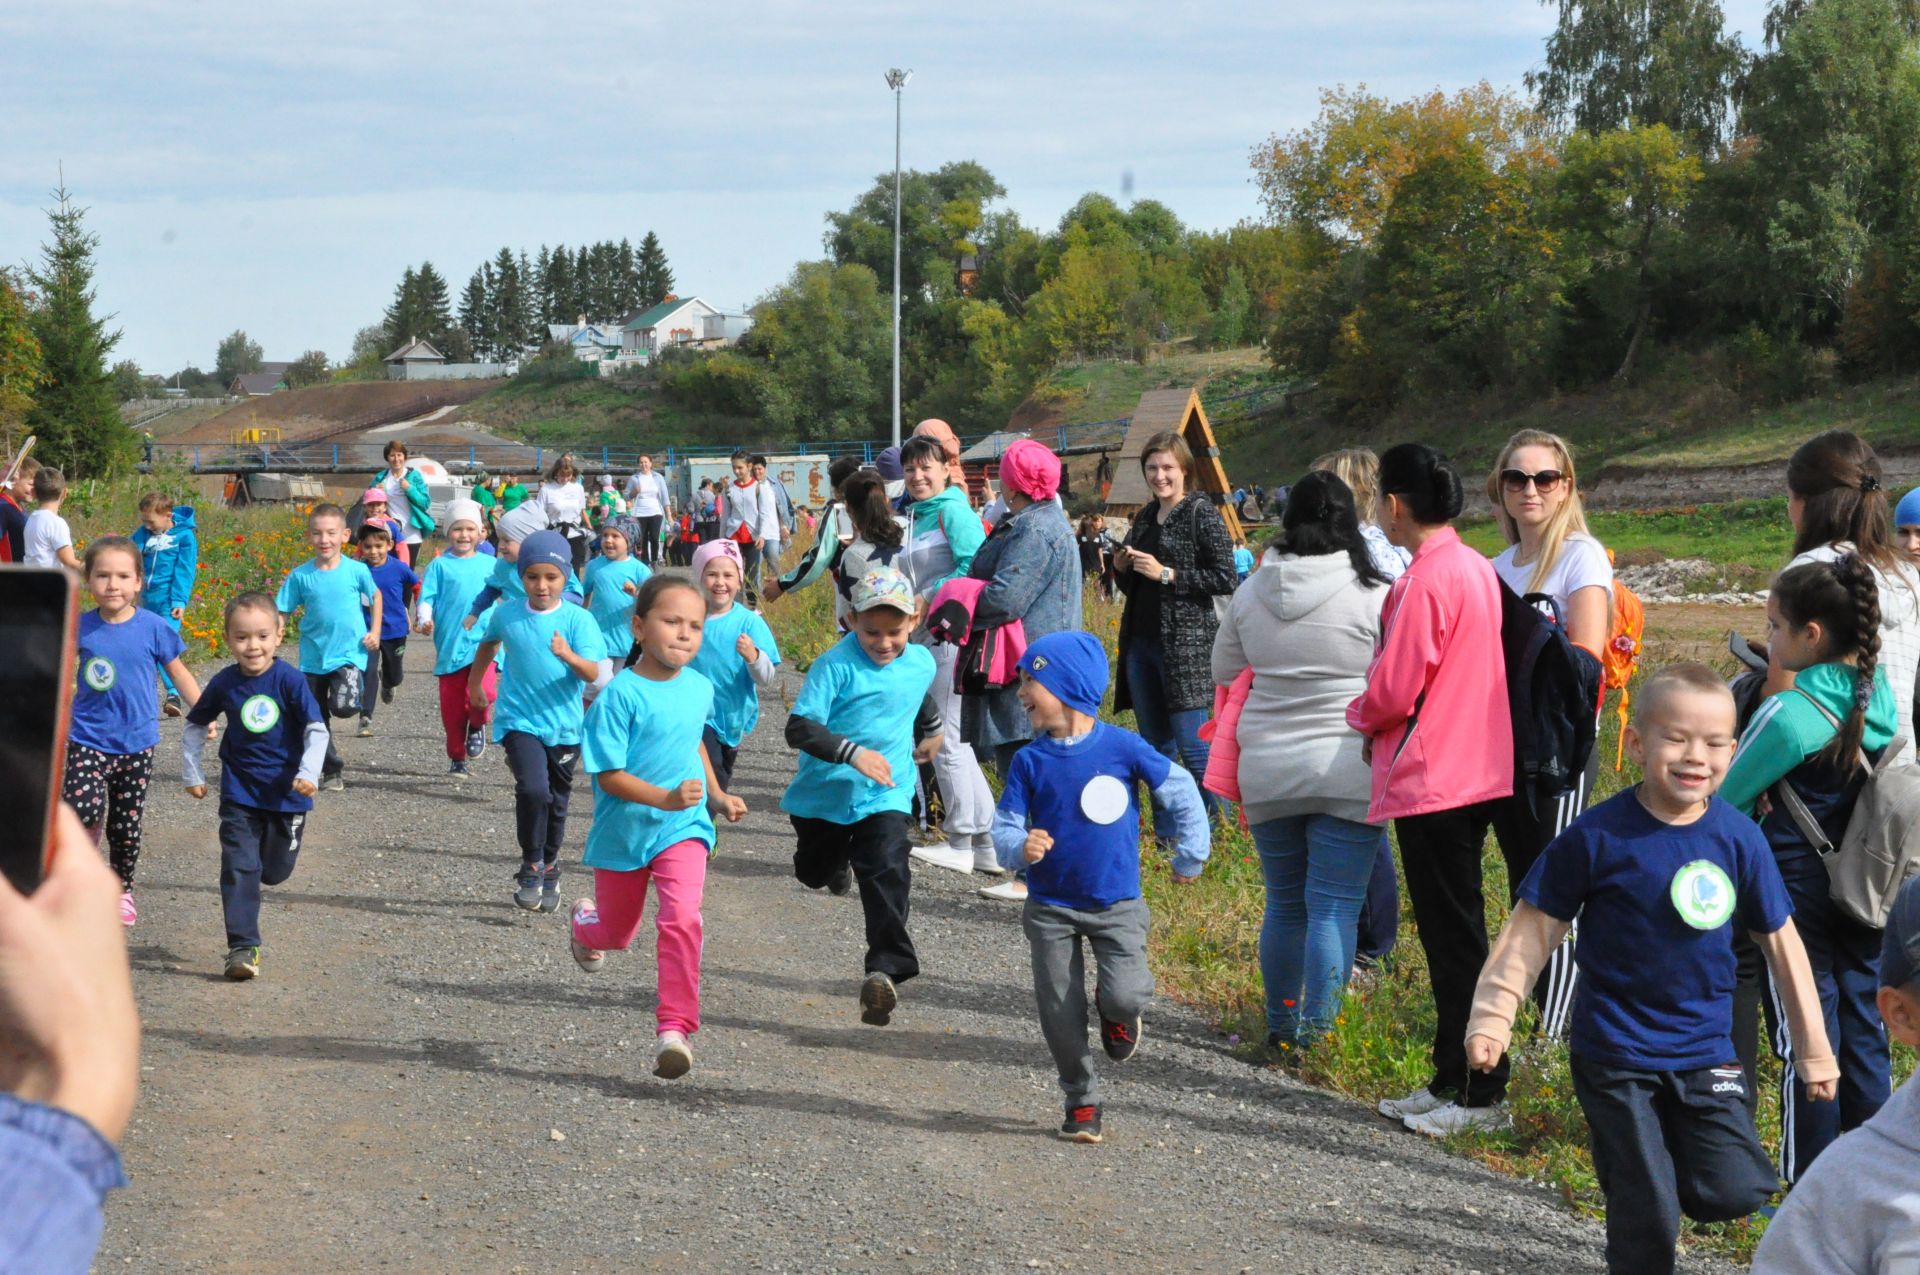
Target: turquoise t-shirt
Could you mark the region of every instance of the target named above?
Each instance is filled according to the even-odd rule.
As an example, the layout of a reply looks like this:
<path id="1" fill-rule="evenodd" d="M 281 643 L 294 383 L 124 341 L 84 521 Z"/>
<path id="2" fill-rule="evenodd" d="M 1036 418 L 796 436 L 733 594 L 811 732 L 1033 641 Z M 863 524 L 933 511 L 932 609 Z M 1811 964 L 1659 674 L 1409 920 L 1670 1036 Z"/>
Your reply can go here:
<path id="1" fill-rule="evenodd" d="M 701 737 L 714 695 L 708 679 L 688 667 L 666 682 L 649 679 L 630 669 L 617 674 L 587 711 L 581 751 L 582 766 L 594 777 L 594 811 L 583 860 L 589 867 L 626 872 L 646 867 L 662 850 L 684 841 L 698 840 L 712 850 L 716 829 L 704 801 L 682 811 L 665 811 L 616 798 L 600 787 L 599 774 L 619 770 L 662 788 L 674 789 L 687 780 L 706 780 L 700 752 Z"/>
<path id="2" fill-rule="evenodd" d="M 802 752 L 796 775 L 780 804 L 788 814 L 850 824 L 881 811 L 909 812 L 914 794 L 913 727 L 935 675 L 935 659 L 925 647 L 910 645 L 888 665 L 877 665 L 866 653 L 855 634 L 848 634 L 813 663 L 792 713 L 815 721 L 887 758 L 895 786 L 882 788 L 847 764 L 831 763 Z"/>
<path id="3" fill-rule="evenodd" d="M 630 582 L 637 590 L 652 574 L 651 569 L 632 555 L 617 562 L 597 556 L 587 564 L 584 575 L 587 608 L 599 625 L 610 656 L 617 661 L 624 660 L 633 645 L 631 621 L 636 599 L 622 587 Z"/>
<path id="4" fill-rule="evenodd" d="M 323 570 L 312 560 L 292 570 L 278 592 L 275 605 L 283 613 L 300 612 L 299 668 L 304 674 L 325 675 L 347 666 L 365 667 L 367 651 L 360 645 L 368 630 L 368 618 L 361 608 L 377 597 L 377 589 L 368 567 L 359 560 L 342 557 L 331 570 Z"/>
<path id="5" fill-rule="evenodd" d="M 436 650 L 435 675 L 446 675 L 470 668 L 492 610 L 485 611 L 470 630 L 462 626 L 475 599 L 488 582 L 496 559 L 476 553 L 461 558 L 444 552 L 434 557 L 426 570 L 419 601 L 422 607 L 431 607 L 434 626 L 433 641 Z"/>
<path id="6" fill-rule="evenodd" d="M 724 744 L 736 748 L 753 729 L 759 717 L 759 696 L 747 663 L 736 650 L 737 640 L 743 633 L 777 665 L 782 661 L 772 632 L 761 616 L 743 605 L 735 604 L 724 614 L 706 616 L 701 645 L 690 666 L 704 674 L 714 685 L 714 702 L 709 721 Z"/>
<path id="7" fill-rule="evenodd" d="M 504 660 L 493 721 L 493 739 L 498 742 L 514 731 L 532 735 L 549 747 L 578 744 L 581 739 L 585 684 L 551 649 L 552 634 L 559 632 L 577 655 L 595 661 L 608 658 L 598 626 L 584 608 L 566 601 L 550 612 L 536 612 L 524 601 L 500 601 L 492 609 L 481 641 L 500 641 Z"/>

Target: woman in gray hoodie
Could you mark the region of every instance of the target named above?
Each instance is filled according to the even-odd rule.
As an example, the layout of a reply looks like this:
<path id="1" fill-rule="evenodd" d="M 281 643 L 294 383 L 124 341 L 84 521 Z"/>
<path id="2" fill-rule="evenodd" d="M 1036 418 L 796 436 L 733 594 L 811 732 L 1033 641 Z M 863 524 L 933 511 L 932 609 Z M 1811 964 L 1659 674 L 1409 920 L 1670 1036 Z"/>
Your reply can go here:
<path id="1" fill-rule="evenodd" d="M 1365 822 L 1371 783 L 1361 737 L 1346 723 L 1346 706 L 1361 693 L 1379 635 L 1388 582 L 1371 559 L 1350 489 L 1333 473 L 1315 471 L 1293 486 L 1282 522 L 1282 533 L 1233 600 L 1212 648 L 1212 677 L 1226 687 L 1250 667 L 1254 677 L 1238 723 L 1239 786 L 1266 880 L 1266 909 L 1259 943 L 1270 1045 L 1287 1052 L 1308 1044 L 1331 1027 L 1354 962 L 1357 919 L 1380 842 L 1380 829 Z"/>

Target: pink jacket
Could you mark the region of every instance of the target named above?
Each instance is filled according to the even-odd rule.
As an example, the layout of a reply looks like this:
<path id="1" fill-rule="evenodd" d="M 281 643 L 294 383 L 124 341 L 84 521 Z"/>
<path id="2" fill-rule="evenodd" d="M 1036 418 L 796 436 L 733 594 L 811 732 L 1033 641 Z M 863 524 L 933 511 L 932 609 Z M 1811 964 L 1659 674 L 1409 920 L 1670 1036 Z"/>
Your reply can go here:
<path id="1" fill-rule="evenodd" d="M 1433 534 L 1419 548 L 1406 572 L 1391 587 L 1382 614 L 1383 637 L 1367 675 L 1367 689 L 1345 710 L 1348 723 L 1371 741 L 1372 788 L 1368 822 L 1459 808 L 1512 794 L 1514 769 L 1512 732 L 1501 640 L 1501 603 L 1498 580 L 1489 562 L 1448 527 Z"/>
<path id="2" fill-rule="evenodd" d="M 982 689 L 1002 688 L 1018 682 L 1018 662 L 1027 647 L 1023 620 L 1015 619 L 1003 625 L 980 627 L 975 626 L 974 612 L 980 597 L 991 582 L 961 577 L 948 580 L 933 596 L 926 619 L 927 631 L 934 641 L 951 643 L 962 648 L 955 676 L 957 687 L 967 675 L 972 675 L 967 684 L 973 694 Z"/>
<path id="3" fill-rule="evenodd" d="M 1240 751 L 1237 738 L 1239 721 L 1251 690 L 1254 674 L 1251 666 L 1240 673 L 1230 687 L 1216 686 L 1212 718 L 1197 731 L 1198 737 L 1210 744 L 1209 758 L 1201 785 L 1203 789 L 1236 803 L 1243 801 L 1238 776 Z"/>

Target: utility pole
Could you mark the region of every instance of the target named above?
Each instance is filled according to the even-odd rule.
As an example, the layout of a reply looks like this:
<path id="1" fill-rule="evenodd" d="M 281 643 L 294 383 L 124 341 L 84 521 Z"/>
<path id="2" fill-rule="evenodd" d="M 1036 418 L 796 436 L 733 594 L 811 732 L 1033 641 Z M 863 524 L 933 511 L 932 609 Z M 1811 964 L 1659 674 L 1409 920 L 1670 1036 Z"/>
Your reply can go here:
<path id="1" fill-rule="evenodd" d="M 886 82 L 896 95 L 896 144 L 895 169 L 893 316 L 892 337 L 893 347 L 892 370 L 892 445 L 899 448 L 902 437 L 901 386 L 901 212 L 902 187 L 901 178 L 901 129 L 902 91 L 911 78 L 912 71 L 893 68 L 886 73 Z"/>

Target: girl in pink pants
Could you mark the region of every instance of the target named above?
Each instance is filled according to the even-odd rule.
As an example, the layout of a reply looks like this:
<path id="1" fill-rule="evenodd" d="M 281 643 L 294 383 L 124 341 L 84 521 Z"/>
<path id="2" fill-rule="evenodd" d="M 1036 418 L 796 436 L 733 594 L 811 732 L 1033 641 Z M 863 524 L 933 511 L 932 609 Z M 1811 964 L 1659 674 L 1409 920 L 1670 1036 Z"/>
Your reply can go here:
<path id="1" fill-rule="evenodd" d="M 569 942 L 576 962 L 590 974 L 600 970 L 607 950 L 627 950 L 639 931 L 649 883 L 656 889 L 657 1039 L 654 1075 L 670 1080 L 685 1074 L 693 1064 L 688 1039 L 699 1026 L 699 978 L 703 925 L 700 911 L 707 863 L 716 837 L 711 811 L 737 822 L 746 813 L 744 803 L 721 790 L 701 738 L 713 704 L 713 684 L 688 665 L 700 648 L 706 598 L 686 579 L 658 575 L 645 582 L 636 597 L 632 624 L 640 659 L 608 684 L 586 712 L 581 761 L 592 777 L 596 800 L 583 862 L 595 872 L 595 894 L 574 903 Z"/>

